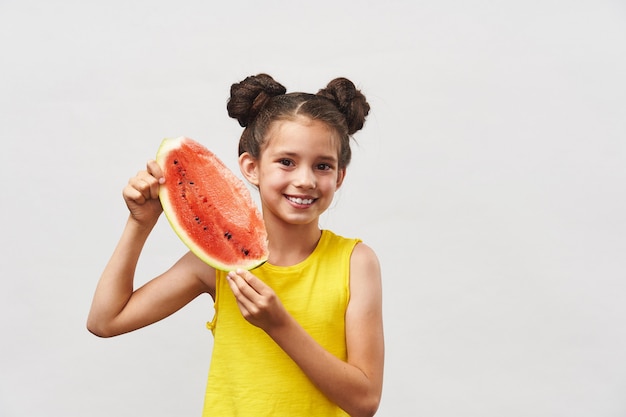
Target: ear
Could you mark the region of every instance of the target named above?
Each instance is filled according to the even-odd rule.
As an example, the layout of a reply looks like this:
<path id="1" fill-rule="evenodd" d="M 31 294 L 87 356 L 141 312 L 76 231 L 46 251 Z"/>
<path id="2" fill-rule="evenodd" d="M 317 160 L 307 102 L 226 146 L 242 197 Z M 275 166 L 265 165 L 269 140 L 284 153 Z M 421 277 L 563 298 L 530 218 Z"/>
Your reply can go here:
<path id="1" fill-rule="evenodd" d="M 346 173 L 346 168 L 343 168 L 338 171 L 338 173 L 336 185 L 336 189 L 339 189 L 341 186 L 345 177 Z"/>
<path id="2" fill-rule="evenodd" d="M 250 155 L 248 152 L 243 152 L 239 157 L 239 166 L 241 172 L 248 182 L 255 186 L 258 186 L 258 160 Z"/>

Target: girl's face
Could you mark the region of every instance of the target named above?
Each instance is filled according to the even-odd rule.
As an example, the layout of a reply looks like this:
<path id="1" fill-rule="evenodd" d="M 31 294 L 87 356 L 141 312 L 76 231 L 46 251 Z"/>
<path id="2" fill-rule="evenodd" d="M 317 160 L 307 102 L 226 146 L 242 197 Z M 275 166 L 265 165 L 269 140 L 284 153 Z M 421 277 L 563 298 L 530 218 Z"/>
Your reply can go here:
<path id="1" fill-rule="evenodd" d="M 240 160 L 242 169 L 248 180 L 259 188 L 264 214 L 269 221 L 268 216 L 289 224 L 308 224 L 313 222 L 317 225 L 318 218 L 331 204 L 336 190 L 341 186 L 346 170 L 338 168 L 338 155 L 339 151 L 338 140 L 332 129 L 322 122 L 301 117 L 295 120 L 286 120 L 275 122 L 270 128 L 266 143 L 258 160 L 244 154 Z"/>

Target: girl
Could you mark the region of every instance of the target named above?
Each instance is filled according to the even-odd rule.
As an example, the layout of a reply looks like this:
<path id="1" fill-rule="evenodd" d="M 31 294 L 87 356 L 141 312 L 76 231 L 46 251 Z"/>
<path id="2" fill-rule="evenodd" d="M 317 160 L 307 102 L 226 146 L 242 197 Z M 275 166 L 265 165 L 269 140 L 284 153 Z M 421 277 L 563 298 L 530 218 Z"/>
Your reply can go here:
<path id="1" fill-rule="evenodd" d="M 227 107 L 230 116 L 237 119 L 244 129 L 239 144 L 239 166 L 244 177 L 259 189 L 264 220 L 268 231 L 270 256 L 267 263 L 251 271 L 241 270 L 226 272 L 213 269 L 189 252 L 165 272 L 138 289 L 133 288 L 134 273 L 143 245 L 162 211 L 158 196 L 159 185 L 164 181 L 160 167 L 153 160 L 130 181 L 122 193 L 130 213 L 121 238 L 97 285 L 87 325 L 90 332 L 102 337 L 109 337 L 132 331 L 167 317 L 204 292 L 214 298 L 215 316 L 208 326 L 215 336 L 203 416 L 372 416 L 378 408 L 382 389 L 384 346 L 383 342 L 380 267 L 375 253 L 358 239 L 348 239 L 319 228 L 319 217 L 328 208 L 344 179 L 351 156 L 349 136 L 362 128 L 370 107 L 361 92 L 346 78 L 337 78 L 316 94 L 289 93 L 269 75 L 260 74 L 233 85 Z"/>

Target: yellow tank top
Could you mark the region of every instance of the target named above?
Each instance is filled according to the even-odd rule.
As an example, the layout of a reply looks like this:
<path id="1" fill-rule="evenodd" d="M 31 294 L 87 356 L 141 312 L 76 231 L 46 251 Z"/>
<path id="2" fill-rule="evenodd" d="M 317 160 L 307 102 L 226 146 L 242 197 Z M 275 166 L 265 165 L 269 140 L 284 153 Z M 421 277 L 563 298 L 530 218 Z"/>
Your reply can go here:
<path id="1" fill-rule="evenodd" d="M 284 351 L 263 331 L 247 322 L 242 316 L 226 280 L 226 273 L 218 270 L 216 281 L 215 317 L 207 325 L 214 335 L 214 343 L 205 399 L 203 416 L 226 417 L 234 416 L 245 417 L 347 416 L 347 414 L 323 395 Z M 310 256 L 299 264 L 287 267 L 280 267 L 266 263 L 252 272 L 274 290 L 286 308 L 311 336 L 327 350 L 342 360 L 347 360 L 345 337 L 345 313 L 349 299 L 349 270 L 351 253 L 360 239 L 346 239 L 324 229 L 316 248 Z"/>

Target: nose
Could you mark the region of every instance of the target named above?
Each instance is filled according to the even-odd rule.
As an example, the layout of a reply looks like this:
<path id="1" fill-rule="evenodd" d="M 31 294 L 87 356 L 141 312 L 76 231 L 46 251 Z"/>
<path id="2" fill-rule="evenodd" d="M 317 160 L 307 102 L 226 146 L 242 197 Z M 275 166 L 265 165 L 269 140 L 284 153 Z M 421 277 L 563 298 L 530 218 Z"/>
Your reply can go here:
<path id="1" fill-rule="evenodd" d="M 316 189 L 316 178 L 314 173 L 310 168 L 306 167 L 301 167 L 297 170 L 294 182 L 295 186 L 302 189 Z"/>

